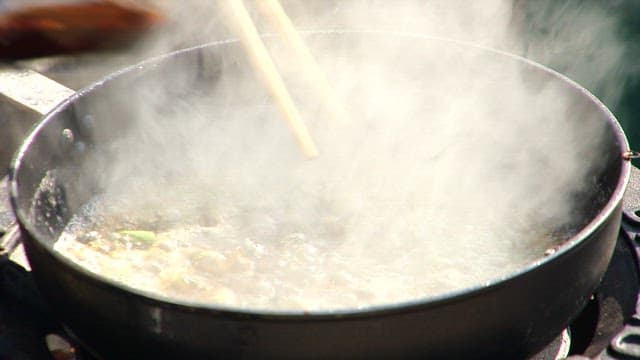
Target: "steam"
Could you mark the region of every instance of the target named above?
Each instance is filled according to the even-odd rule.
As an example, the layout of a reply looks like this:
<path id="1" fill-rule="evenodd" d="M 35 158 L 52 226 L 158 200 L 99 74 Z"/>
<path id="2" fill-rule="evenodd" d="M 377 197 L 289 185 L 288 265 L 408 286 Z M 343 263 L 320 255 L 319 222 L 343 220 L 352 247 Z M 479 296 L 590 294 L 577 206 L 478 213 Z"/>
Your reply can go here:
<path id="1" fill-rule="evenodd" d="M 593 160 L 601 155 L 603 122 L 587 117 L 580 121 L 567 121 L 575 109 L 575 101 L 557 81 L 534 81 L 531 73 L 536 71 L 482 50 L 421 36 L 443 37 L 524 55 L 551 65 L 563 73 L 589 80 L 585 85 L 599 89 L 608 103 L 615 103 L 620 95 L 616 86 L 626 46 L 616 39 L 616 21 L 597 6 L 568 1 L 558 18 L 546 15 L 551 1 L 537 2 L 533 8 L 508 1 L 292 1 L 282 3 L 300 29 L 351 29 L 373 31 L 361 34 L 328 33 L 307 35 L 308 44 L 353 121 L 336 125 L 301 75 L 305 73 L 276 36 L 266 40 L 321 151 L 318 159 L 305 161 L 267 93 L 245 60 L 238 44 L 224 45 L 225 50 L 211 53 L 205 68 L 216 74 L 206 90 L 199 87 L 192 96 L 176 96 L 174 84 L 185 83 L 184 74 L 165 74 L 132 101 L 142 104 L 131 117 L 136 129 L 113 144 L 111 154 L 117 161 L 104 171 L 106 198 L 113 197 L 127 211 L 148 211 L 172 202 L 186 219 L 205 208 L 226 221 L 247 225 L 247 236 L 267 244 L 294 234 L 304 234 L 304 241 L 330 252 L 327 256 L 351 260 L 353 269 L 366 265 L 370 275 L 388 286 L 398 273 L 414 275 L 409 282 L 434 294 L 497 278 L 541 258 L 546 250 L 571 234 L 560 231 L 576 219 L 575 196 L 588 188 Z M 220 2 L 168 2 L 159 3 L 174 20 L 171 28 L 141 50 L 149 54 L 230 36 L 233 29 L 219 10 Z M 264 32 L 272 32 L 256 10 L 256 22 Z M 443 277 L 424 276 L 425 271 L 443 271 Z"/>

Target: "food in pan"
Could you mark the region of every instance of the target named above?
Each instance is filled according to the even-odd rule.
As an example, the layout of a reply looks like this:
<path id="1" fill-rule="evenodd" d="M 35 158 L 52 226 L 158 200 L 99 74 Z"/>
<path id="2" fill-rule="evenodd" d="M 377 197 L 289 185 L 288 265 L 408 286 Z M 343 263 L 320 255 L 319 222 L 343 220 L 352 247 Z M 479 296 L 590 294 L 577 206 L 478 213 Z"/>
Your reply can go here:
<path id="1" fill-rule="evenodd" d="M 296 212 L 246 205 L 234 205 L 218 198 L 182 198 L 183 202 L 162 208 L 158 204 L 134 202 L 124 198 L 96 197 L 73 218 L 55 245 L 56 250 L 88 270 L 124 285 L 172 300 L 245 309 L 284 311 L 315 311 L 361 308 L 440 295 L 446 292 L 483 283 L 539 257 L 548 240 L 522 239 L 519 245 L 497 237 L 491 241 L 492 229 L 467 229 L 462 224 L 458 233 L 449 233 L 445 223 L 437 226 L 421 220 L 428 212 L 407 213 L 405 220 L 363 217 L 341 212 L 326 199 L 315 199 L 318 215 L 310 219 L 297 217 Z"/>

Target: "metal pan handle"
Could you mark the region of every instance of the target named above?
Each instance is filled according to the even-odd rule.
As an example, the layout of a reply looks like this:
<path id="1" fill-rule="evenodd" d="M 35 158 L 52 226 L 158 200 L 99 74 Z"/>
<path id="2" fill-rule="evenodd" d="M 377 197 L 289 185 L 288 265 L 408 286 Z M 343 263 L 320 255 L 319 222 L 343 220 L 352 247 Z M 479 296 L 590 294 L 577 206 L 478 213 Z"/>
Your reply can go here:
<path id="1" fill-rule="evenodd" d="M 18 225 L 15 221 L 10 224 L 6 231 L 0 240 L 0 256 L 12 257 L 11 256 L 21 244 L 21 237 L 20 230 Z"/>
<path id="2" fill-rule="evenodd" d="M 0 201 L 2 202 L 0 205 L 0 224 L 1 228 L 0 235 L 0 264 L 2 264 L 4 260 L 9 259 L 26 269 L 30 269 L 27 259 L 21 244 L 21 233 L 20 228 L 10 207 L 8 190 L 7 177 L 1 179 L 0 190 Z"/>
<path id="3" fill-rule="evenodd" d="M 0 66 L 0 93 L 17 103 L 42 115 L 46 114 L 54 108 L 59 103 L 75 93 L 75 91 L 33 70 L 25 69 L 21 69 L 10 65 Z"/>

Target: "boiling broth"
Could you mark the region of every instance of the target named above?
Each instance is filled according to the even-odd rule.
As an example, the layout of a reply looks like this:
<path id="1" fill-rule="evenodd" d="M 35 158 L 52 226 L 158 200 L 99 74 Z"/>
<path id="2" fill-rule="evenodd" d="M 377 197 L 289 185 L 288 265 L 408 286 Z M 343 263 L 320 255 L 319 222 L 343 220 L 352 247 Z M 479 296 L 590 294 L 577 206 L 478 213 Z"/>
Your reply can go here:
<path id="1" fill-rule="evenodd" d="M 136 211 L 130 201 L 98 197 L 84 207 L 71 221 L 55 245 L 56 250 L 90 271 L 125 285 L 175 300 L 247 309 L 286 311 L 315 311 L 362 308 L 441 295 L 447 292 L 478 285 L 510 272 L 541 256 L 550 239 L 522 239 L 519 244 L 505 241 L 497 248 L 496 240 L 478 239 L 483 234 L 494 234 L 490 229 L 468 229 L 462 224 L 457 235 L 437 226 L 432 226 L 430 238 L 420 238 L 408 231 L 399 232 L 393 223 L 362 224 L 358 219 L 340 218 L 328 210 L 309 225 L 308 221 L 297 223 L 295 217 L 270 212 L 233 206 L 204 207 L 196 200 L 185 207 L 168 211 Z M 517 249 L 523 245 L 539 249 L 535 252 Z"/>

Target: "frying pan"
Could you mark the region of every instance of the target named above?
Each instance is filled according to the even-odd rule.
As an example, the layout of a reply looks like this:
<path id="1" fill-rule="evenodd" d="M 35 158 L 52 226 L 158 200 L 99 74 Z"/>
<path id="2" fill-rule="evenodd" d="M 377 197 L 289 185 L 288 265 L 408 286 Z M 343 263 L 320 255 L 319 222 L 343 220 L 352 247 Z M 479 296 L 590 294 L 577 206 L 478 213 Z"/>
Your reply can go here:
<path id="1" fill-rule="evenodd" d="M 242 51 L 236 41 L 223 41 L 180 51 L 127 68 L 75 94 L 47 115 L 32 131 L 16 155 L 10 170 L 11 201 L 21 229 L 22 239 L 37 285 L 65 327 L 82 343 L 102 358 L 113 359 L 168 358 L 401 358 L 522 359 L 533 354 L 554 338 L 582 309 L 598 285 L 608 265 L 620 226 L 622 198 L 630 172 L 630 165 L 623 155 L 628 149 L 627 141 L 614 116 L 590 93 L 564 76 L 542 66 L 510 54 L 452 41 L 406 34 L 331 31 L 306 33 L 308 41 L 316 39 L 344 42 L 345 46 L 357 41 L 375 42 L 382 40 L 407 44 L 408 56 L 429 56 L 419 50 L 426 45 L 437 45 L 442 51 L 469 52 L 485 60 L 518 68 L 531 86 L 551 83 L 560 88 L 570 100 L 570 110 L 560 115 L 572 121 L 604 124 L 597 159 L 585 159 L 585 164 L 593 163 L 588 189 L 575 196 L 576 205 L 569 238 L 556 248 L 555 252 L 519 270 L 489 282 L 442 295 L 365 308 L 307 313 L 254 311 L 191 303 L 150 294 L 112 281 L 83 269 L 53 250 L 52 246 L 71 217 L 80 207 L 101 191 L 100 171 L 86 171 L 109 167 L 109 146 L 131 128 L 137 108 L 145 105 L 130 101 L 158 87 L 170 88 L 175 99 L 206 94 L 226 67 L 236 66 L 239 62 L 225 60 Z M 162 75 L 170 72 L 179 75 L 168 80 Z"/>

